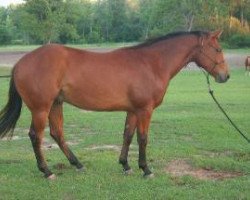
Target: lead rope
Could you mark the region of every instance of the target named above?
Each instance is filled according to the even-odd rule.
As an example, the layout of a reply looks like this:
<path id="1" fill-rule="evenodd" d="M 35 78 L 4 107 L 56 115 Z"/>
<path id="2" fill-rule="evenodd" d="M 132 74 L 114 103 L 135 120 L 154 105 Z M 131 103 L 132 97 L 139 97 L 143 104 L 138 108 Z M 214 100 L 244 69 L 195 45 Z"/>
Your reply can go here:
<path id="1" fill-rule="evenodd" d="M 203 72 L 205 76 L 207 81 L 208 91 L 214 101 L 218 107 L 228 120 L 238 133 L 249 143 L 250 143 L 250 139 L 246 137 L 243 133 L 231 119 L 225 111 L 217 100 L 214 95 L 214 91 L 211 88 L 211 86 L 209 78 L 209 74 L 207 73 L 203 70 L 201 71 Z"/>

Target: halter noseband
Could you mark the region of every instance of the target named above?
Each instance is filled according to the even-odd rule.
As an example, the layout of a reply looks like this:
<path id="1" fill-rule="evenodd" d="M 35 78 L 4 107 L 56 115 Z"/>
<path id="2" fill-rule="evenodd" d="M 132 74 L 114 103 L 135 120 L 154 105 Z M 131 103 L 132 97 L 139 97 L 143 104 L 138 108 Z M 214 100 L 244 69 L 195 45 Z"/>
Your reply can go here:
<path id="1" fill-rule="evenodd" d="M 225 63 L 225 60 L 220 61 L 222 62 L 217 62 L 203 51 L 204 45 L 204 39 L 205 38 L 201 37 L 201 44 L 200 53 L 206 57 L 211 61 L 212 61 L 213 65 L 213 66 L 209 72 L 212 73 L 217 66 L 222 64 Z M 215 50 L 217 53 L 221 53 L 222 51 L 222 49 L 221 48 L 217 48 L 210 44 L 208 46 Z"/>

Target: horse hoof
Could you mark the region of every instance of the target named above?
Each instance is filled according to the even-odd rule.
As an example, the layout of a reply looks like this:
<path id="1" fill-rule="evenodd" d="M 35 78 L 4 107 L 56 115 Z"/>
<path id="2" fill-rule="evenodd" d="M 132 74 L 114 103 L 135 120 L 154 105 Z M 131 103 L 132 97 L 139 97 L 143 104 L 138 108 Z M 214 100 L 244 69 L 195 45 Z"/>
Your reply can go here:
<path id="1" fill-rule="evenodd" d="M 131 175 L 133 172 L 133 170 L 131 169 L 127 169 L 129 170 L 124 170 L 124 174 L 127 175 Z"/>
<path id="2" fill-rule="evenodd" d="M 79 172 L 84 172 L 85 171 L 84 167 L 80 167 L 82 168 L 77 168 L 76 171 Z"/>
<path id="3" fill-rule="evenodd" d="M 46 178 L 49 180 L 55 180 L 56 178 L 57 177 L 53 174 L 52 174 Z"/>
<path id="4" fill-rule="evenodd" d="M 151 174 L 144 174 L 143 177 L 147 179 L 153 179 L 155 177 L 154 173 L 149 173 Z"/>

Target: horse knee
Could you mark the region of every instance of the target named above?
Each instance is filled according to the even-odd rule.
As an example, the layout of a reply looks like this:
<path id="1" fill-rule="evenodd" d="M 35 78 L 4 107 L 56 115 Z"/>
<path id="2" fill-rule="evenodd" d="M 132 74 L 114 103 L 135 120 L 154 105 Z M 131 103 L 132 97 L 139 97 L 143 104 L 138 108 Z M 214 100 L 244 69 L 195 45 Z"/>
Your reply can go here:
<path id="1" fill-rule="evenodd" d="M 146 146 L 148 141 L 148 138 L 146 134 L 138 134 L 137 141 L 139 145 L 141 145 Z"/>
<path id="2" fill-rule="evenodd" d="M 51 130 L 50 132 L 50 136 L 55 140 L 58 141 L 58 135 L 56 134 L 57 133 Z"/>
<path id="3" fill-rule="evenodd" d="M 31 140 L 35 140 L 36 138 L 36 134 L 34 130 L 32 129 L 30 129 L 29 134 L 29 136 Z"/>
<path id="4" fill-rule="evenodd" d="M 134 134 L 126 133 L 124 135 L 124 140 L 126 144 L 126 145 L 130 145 L 132 141 L 133 135 Z"/>

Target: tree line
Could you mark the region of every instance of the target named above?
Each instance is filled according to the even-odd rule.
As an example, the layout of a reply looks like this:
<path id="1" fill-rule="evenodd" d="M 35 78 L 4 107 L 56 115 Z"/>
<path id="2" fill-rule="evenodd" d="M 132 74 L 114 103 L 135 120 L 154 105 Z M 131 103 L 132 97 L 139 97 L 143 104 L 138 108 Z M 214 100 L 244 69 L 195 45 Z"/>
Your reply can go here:
<path id="1" fill-rule="evenodd" d="M 250 0 L 145 0 L 24 0 L 24 4 L 15 5 L 11 5 L 6 8 L 0 6 L 0 44 L 41 44 L 53 42 L 62 43 L 92 43 L 115 42 L 132 42 L 162 35 L 175 31 L 207 30 L 224 29 L 223 39 L 224 43 L 232 47 L 250 47 L 250 32 L 249 28 L 250 14 Z"/>

